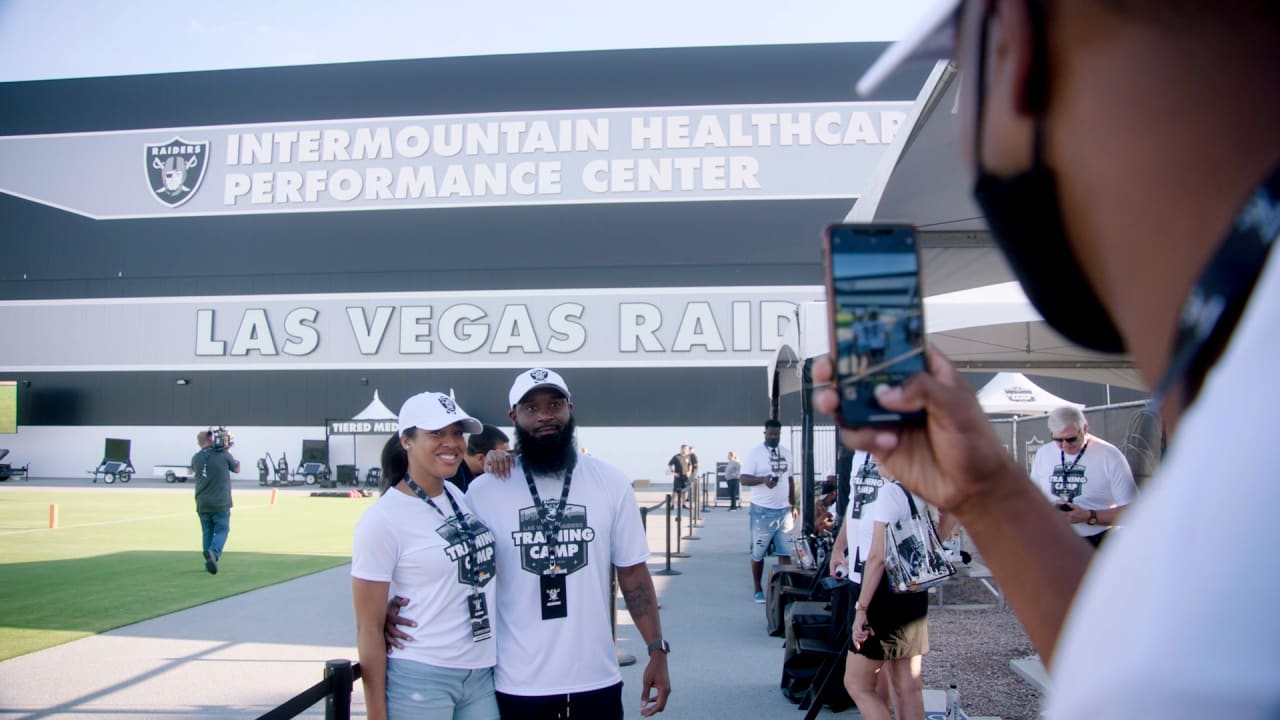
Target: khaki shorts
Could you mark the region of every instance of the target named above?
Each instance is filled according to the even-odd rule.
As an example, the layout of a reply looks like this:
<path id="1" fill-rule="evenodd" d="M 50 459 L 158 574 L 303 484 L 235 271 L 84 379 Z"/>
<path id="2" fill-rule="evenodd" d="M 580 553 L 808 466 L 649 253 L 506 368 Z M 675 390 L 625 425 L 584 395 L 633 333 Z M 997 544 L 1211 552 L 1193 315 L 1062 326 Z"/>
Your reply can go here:
<path id="1" fill-rule="evenodd" d="M 873 660 L 897 660 L 925 654 L 929 651 L 927 619 L 923 617 L 909 622 L 885 633 L 878 632 L 867 639 L 856 653 Z"/>

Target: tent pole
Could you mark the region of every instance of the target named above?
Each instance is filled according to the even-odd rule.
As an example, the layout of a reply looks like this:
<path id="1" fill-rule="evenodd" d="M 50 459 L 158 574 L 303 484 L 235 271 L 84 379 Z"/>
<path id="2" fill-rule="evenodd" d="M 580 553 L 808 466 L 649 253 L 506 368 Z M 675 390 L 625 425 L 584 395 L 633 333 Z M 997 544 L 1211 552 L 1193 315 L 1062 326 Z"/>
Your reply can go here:
<path id="1" fill-rule="evenodd" d="M 805 535 L 813 535 L 815 528 L 815 485 L 813 460 L 814 440 L 814 414 L 812 402 L 812 359 L 804 359 L 802 369 L 801 395 L 802 417 L 802 449 L 803 457 L 801 469 L 802 475 L 801 489 L 802 528 Z"/>

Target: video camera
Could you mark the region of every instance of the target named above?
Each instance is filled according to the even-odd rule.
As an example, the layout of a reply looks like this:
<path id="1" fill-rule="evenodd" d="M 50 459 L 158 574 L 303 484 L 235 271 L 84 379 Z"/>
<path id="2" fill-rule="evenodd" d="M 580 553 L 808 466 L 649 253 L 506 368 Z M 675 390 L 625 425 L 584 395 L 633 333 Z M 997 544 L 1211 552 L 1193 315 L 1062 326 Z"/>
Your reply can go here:
<path id="1" fill-rule="evenodd" d="M 211 427 L 209 431 L 212 449 L 219 451 L 224 451 L 232 447 L 234 440 L 234 436 L 223 426 L 219 426 L 215 428 Z"/>

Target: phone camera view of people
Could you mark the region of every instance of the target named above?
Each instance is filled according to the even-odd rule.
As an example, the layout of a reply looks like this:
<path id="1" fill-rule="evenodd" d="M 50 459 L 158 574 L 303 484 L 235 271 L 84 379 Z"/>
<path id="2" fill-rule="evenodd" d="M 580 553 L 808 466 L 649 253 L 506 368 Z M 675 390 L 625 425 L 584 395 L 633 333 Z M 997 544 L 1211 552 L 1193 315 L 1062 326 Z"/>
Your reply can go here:
<path id="1" fill-rule="evenodd" d="M 913 374 L 925 371 L 924 330 L 918 256 L 913 227 L 902 225 L 837 225 L 828 230 L 829 302 L 837 377 L 841 397 L 840 420 L 846 426 L 899 424 L 920 421 L 923 415 L 888 412 L 875 401 L 874 388 L 881 384 L 900 384 Z"/>

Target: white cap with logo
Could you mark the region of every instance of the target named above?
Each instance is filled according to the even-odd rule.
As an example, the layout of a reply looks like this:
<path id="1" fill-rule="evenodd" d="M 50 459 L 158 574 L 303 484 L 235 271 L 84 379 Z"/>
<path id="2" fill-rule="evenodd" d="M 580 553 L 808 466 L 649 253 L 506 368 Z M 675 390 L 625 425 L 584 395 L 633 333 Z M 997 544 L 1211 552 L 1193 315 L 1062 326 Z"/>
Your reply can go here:
<path id="1" fill-rule="evenodd" d="M 553 388 L 561 392 L 567 401 L 573 402 L 566 383 L 558 373 L 544 368 L 535 368 L 518 374 L 509 392 L 509 406 L 514 407 L 531 391 L 541 388 Z"/>
<path id="2" fill-rule="evenodd" d="M 929 4 L 903 36 L 883 52 L 857 82 L 856 89 L 860 96 L 871 95 L 902 63 L 912 60 L 937 60 L 950 59 L 954 54 L 956 17 L 964 0 L 936 0 Z"/>
<path id="3" fill-rule="evenodd" d="M 455 423 L 462 423 L 462 429 L 468 433 L 478 433 L 483 431 L 483 424 L 470 416 L 458 406 L 454 400 L 447 395 L 435 392 L 424 392 L 408 398 L 401 407 L 398 417 L 398 433 L 402 435 L 410 428 L 418 428 L 429 431 L 439 430 Z"/>

